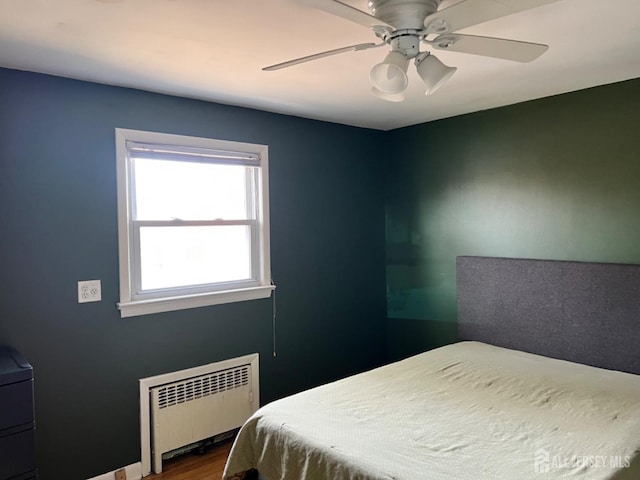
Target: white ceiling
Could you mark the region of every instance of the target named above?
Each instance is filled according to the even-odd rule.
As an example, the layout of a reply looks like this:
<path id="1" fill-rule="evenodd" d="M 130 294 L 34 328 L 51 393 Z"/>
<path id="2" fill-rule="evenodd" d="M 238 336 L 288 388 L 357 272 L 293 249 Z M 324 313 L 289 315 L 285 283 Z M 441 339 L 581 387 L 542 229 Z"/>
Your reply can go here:
<path id="1" fill-rule="evenodd" d="M 264 66 L 325 50 L 377 40 L 372 32 L 358 24 L 285 0 L 0 0 L 0 66 L 159 92 L 364 127 L 386 130 L 623 80 L 640 77 L 640 0 L 565 0 L 470 28 L 463 32 L 550 44 L 548 52 L 532 63 L 524 64 L 451 52 L 434 52 L 445 63 L 459 69 L 448 83 L 430 97 L 424 97 L 421 80 L 410 67 L 408 100 L 403 103 L 388 103 L 370 95 L 369 70 L 384 57 L 386 48 L 351 52 L 273 72 L 260 71 Z M 346 0 L 350 4 L 366 11 L 366 0 Z M 457 1 L 444 0 L 442 8 Z"/>

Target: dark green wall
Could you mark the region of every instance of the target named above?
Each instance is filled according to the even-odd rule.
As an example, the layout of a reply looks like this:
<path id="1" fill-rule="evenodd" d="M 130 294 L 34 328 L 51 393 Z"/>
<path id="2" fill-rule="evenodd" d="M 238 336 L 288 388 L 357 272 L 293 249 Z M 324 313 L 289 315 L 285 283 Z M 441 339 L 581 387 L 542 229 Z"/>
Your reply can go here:
<path id="1" fill-rule="evenodd" d="M 474 255 L 640 263 L 640 79 L 401 129 L 390 133 L 389 146 L 394 154 L 388 164 L 387 241 L 388 337 L 391 358 L 400 357 L 454 340 L 456 336 L 455 259 L 457 255 Z"/>
<path id="2" fill-rule="evenodd" d="M 254 352 L 260 353 L 262 403 L 382 363 L 385 349 L 384 172 L 378 161 L 383 139 L 379 132 L 172 97 L 16 71 L 0 70 L 0 343 L 13 345 L 33 363 L 35 374 L 38 462 L 41 480 L 85 479 L 140 460 L 137 379 Z M 271 300 L 261 300 L 123 319 L 114 305 L 118 300 L 118 267 L 114 127 L 156 131 L 267 144 L 270 148 L 272 274 L 277 284 L 278 357 L 272 358 Z M 77 280 L 102 279 L 102 303 L 77 304 Z"/>

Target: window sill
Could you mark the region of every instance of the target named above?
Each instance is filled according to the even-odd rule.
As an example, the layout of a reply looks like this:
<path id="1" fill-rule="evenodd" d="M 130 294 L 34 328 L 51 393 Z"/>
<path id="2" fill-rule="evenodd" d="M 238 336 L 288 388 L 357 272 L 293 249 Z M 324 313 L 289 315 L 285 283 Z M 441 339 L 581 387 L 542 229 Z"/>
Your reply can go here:
<path id="1" fill-rule="evenodd" d="M 266 298 L 270 297 L 272 292 L 276 287 L 272 285 L 242 289 L 214 292 L 202 294 L 188 295 L 178 297 L 162 298 L 143 300 L 138 300 L 127 302 L 121 302 L 117 304 L 122 318 L 157 313 L 200 307 L 243 301 Z"/>

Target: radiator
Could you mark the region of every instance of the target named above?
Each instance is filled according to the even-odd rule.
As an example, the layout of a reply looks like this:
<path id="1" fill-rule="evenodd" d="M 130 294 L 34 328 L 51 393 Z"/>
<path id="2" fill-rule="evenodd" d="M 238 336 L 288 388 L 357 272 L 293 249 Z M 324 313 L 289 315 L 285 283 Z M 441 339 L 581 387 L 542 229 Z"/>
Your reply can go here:
<path id="1" fill-rule="evenodd" d="M 240 427 L 258 407 L 254 397 L 253 389 L 257 384 L 251 363 L 245 363 L 156 386 L 149 389 L 151 421 L 151 450 L 154 473 L 162 473 L 162 454 L 195 443 Z M 229 366 L 229 361 L 224 361 L 224 366 Z"/>

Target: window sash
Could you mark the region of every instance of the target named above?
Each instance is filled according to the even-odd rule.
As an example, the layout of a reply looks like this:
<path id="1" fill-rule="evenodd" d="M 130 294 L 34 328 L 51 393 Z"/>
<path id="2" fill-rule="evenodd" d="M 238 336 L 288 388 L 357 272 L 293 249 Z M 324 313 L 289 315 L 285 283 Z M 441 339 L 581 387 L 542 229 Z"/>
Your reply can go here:
<path id="1" fill-rule="evenodd" d="M 258 286 L 260 281 L 259 226 L 256 220 L 217 220 L 207 221 L 203 220 L 193 221 L 175 220 L 171 221 L 131 221 L 132 244 L 133 280 L 132 300 L 159 298 L 180 295 L 186 295 Z M 249 227 L 250 235 L 250 279 L 215 282 L 194 285 L 178 286 L 142 290 L 142 271 L 141 228 L 166 227 L 178 228 L 182 227 L 213 226 L 233 226 L 236 225 Z"/>
<path id="2" fill-rule="evenodd" d="M 251 165 L 237 164 L 238 168 L 248 167 L 253 167 L 250 172 L 245 174 L 245 178 L 246 182 L 245 189 L 246 198 L 245 202 L 246 210 L 246 219 L 255 219 L 259 218 L 259 210 L 261 191 L 262 186 L 260 181 L 261 169 L 260 165 Z M 131 156 L 129 151 L 128 162 L 128 169 L 130 178 L 129 187 L 129 197 L 130 201 L 128 206 L 129 214 L 129 222 L 139 221 L 136 209 L 137 204 L 136 191 L 136 184 L 134 162 L 135 158 L 156 159 L 156 158 L 145 155 L 137 157 Z M 182 158 L 164 158 L 161 160 L 180 161 L 195 163 L 195 160 Z M 206 163 L 219 164 L 228 164 L 230 163 L 213 161 Z"/>

